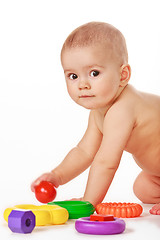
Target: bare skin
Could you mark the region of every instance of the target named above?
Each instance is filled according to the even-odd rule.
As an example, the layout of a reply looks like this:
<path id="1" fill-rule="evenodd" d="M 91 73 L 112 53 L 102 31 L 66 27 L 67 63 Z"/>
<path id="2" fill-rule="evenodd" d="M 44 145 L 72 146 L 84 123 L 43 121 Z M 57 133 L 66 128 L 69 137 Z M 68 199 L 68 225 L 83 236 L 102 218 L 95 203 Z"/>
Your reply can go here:
<path id="1" fill-rule="evenodd" d="M 78 104 L 86 108 L 91 110 L 87 129 L 83 137 L 76 147 L 72 149 L 61 163 L 52 172 L 44 174 L 34 181 L 31 187 L 33 192 L 35 187 L 41 180 L 48 180 L 54 183 L 56 187 L 66 183 L 77 176 L 90 166 L 91 166 L 84 196 L 80 199 L 88 201 L 95 205 L 102 202 L 110 186 L 120 162 L 123 151 L 131 153 L 136 162 L 141 167 L 142 171 L 134 183 L 134 191 L 137 197 L 143 202 L 157 204 L 150 212 L 154 214 L 160 214 L 160 118 L 160 97 L 151 94 L 143 93 L 138 91 L 128 84 L 131 70 L 128 64 L 119 64 L 111 54 L 106 55 L 102 46 L 77 48 L 65 50 L 62 57 L 62 65 L 64 70 L 68 91 L 72 99 Z M 97 188 L 96 194 L 92 189 Z"/>

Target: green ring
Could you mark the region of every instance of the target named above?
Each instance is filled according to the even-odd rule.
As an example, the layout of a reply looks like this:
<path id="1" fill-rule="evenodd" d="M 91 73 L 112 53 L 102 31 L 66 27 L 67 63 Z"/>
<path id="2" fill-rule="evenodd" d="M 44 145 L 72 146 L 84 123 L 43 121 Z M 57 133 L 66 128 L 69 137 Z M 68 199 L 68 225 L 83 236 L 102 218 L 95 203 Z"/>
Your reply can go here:
<path id="1" fill-rule="evenodd" d="M 51 202 L 47 204 L 52 205 L 57 205 L 62 207 L 66 209 L 69 213 L 69 219 L 77 219 L 83 217 L 87 217 L 94 213 L 95 209 L 93 205 L 91 203 L 84 201 L 57 201 L 55 202 Z"/>

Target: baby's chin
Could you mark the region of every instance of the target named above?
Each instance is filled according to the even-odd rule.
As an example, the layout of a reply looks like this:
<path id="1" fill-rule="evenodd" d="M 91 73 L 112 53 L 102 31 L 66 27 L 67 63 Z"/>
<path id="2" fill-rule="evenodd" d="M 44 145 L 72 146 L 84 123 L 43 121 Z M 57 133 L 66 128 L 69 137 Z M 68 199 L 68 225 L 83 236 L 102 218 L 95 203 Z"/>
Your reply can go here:
<path id="1" fill-rule="evenodd" d="M 76 102 L 78 105 L 84 108 L 90 110 L 94 110 L 99 108 L 94 104 L 90 103 L 83 104 L 78 102 L 77 102 Z"/>

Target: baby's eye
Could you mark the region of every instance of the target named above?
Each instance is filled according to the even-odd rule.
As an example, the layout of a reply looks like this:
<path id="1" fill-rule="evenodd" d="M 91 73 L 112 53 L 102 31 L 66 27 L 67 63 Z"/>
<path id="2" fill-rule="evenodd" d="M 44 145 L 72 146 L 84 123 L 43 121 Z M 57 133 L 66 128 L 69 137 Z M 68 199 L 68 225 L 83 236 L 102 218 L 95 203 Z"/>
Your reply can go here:
<path id="1" fill-rule="evenodd" d="M 69 79 L 74 80 L 78 78 L 78 76 L 76 74 L 72 73 L 73 74 L 69 74 L 68 78 L 69 76 Z"/>
<path id="2" fill-rule="evenodd" d="M 100 72 L 96 70 L 92 70 L 94 71 L 91 71 L 90 76 L 93 77 L 97 77 L 98 76 Z"/>

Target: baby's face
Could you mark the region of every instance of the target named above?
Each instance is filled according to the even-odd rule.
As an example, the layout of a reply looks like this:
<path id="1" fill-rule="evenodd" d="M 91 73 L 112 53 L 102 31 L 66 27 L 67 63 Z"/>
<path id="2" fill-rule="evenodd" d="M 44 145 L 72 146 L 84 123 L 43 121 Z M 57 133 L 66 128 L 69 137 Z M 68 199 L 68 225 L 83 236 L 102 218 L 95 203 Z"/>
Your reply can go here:
<path id="1" fill-rule="evenodd" d="M 62 54 L 62 66 L 64 70 L 65 77 L 69 94 L 74 101 L 78 104 L 88 109 L 96 109 L 108 107 L 110 105 L 111 105 L 117 96 L 120 86 L 120 67 L 118 63 L 112 55 L 110 50 L 109 50 L 99 45 L 98 46 L 69 48 L 65 50 Z"/>

